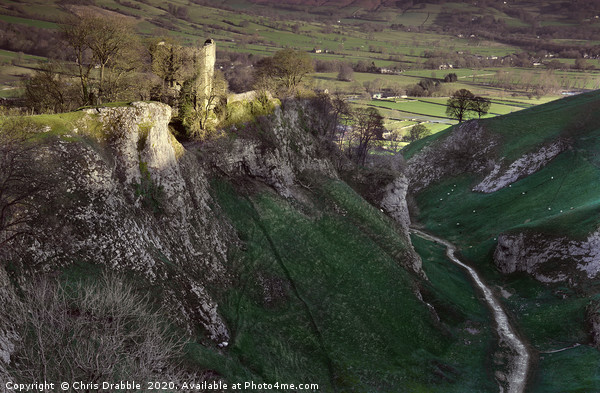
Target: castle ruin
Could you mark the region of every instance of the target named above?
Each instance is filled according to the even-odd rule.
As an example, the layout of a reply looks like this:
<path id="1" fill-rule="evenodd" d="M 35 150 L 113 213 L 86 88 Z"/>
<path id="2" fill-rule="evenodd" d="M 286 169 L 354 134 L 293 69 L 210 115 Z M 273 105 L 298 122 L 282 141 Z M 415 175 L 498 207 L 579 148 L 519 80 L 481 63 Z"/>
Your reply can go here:
<path id="1" fill-rule="evenodd" d="M 215 73 L 214 69 L 216 61 L 216 45 L 213 39 L 207 39 L 202 47 L 199 51 L 196 61 L 198 65 L 198 82 L 200 86 L 203 86 L 203 96 L 206 102 L 208 101 L 207 97 L 209 97 L 212 91 L 214 74 Z"/>
<path id="2" fill-rule="evenodd" d="M 216 45 L 213 39 L 207 39 L 201 47 L 185 47 L 168 43 L 164 41 L 158 42 L 152 50 L 152 67 L 154 72 L 162 78 L 166 86 L 174 92 L 176 98 L 183 87 L 184 83 L 191 81 L 195 87 L 197 95 L 203 97 L 209 97 L 212 92 L 214 75 L 215 73 L 214 69 L 216 61 Z"/>

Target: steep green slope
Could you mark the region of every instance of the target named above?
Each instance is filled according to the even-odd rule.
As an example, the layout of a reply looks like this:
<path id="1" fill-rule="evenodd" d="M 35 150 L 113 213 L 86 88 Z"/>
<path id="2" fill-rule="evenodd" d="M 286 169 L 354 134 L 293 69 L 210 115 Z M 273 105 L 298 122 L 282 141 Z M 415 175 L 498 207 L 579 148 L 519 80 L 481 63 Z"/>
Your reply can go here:
<path id="1" fill-rule="evenodd" d="M 599 280 L 581 277 L 581 269 L 574 259 L 569 268 L 569 259 L 552 259 L 544 264 L 543 271 L 551 277 L 565 277 L 553 284 L 543 284 L 522 273 L 503 275 L 494 267 L 494 254 L 500 234 L 522 234 L 528 239 L 550 241 L 558 237 L 573 241 L 583 241 L 600 226 L 600 167 L 597 153 L 600 146 L 600 92 L 596 91 L 528 109 L 514 114 L 480 121 L 488 139 L 479 141 L 480 145 L 496 143 L 488 159 L 510 163 L 559 140 L 566 141 L 567 148 L 537 171 L 511 182 L 497 191 L 484 193 L 471 190 L 482 180 L 483 173 L 448 174 L 416 194 L 419 215 L 412 217 L 427 229 L 458 244 L 464 257 L 481 271 L 488 281 L 503 286 L 505 303 L 532 346 L 542 352 L 566 347 L 575 343 L 590 344 L 591 339 L 586 316 L 590 300 L 596 298 Z M 555 392 L 597 390 L 600 386 L 600 352 L 587 344 L 574 349 L 552 354 L 540 353 L 538 370 L 532 379 L 532 391 Z M 429 147 L 436 150 L 457 128 L 430 140 Z M 427 141 L 411 148 L 410 155 L 416 158 Z"/>
<path id="2" fill-rule="evenodd" d="M 421 282 L 401 267 L 397 256 L 402 254 L 404 242 L 394 228 L 394 224 L 340 181 L 322 179 L 313 185 L 313 191 L 307 192 L 303 203 L 281 199 L 268 190 L 249 192 L 222 181 L 213 182 L 213 192 L 244 243 L 243 251 L 236 259 L 237 285 L 223 294 L 223 312 L 233 331 L 228 359 L 251 372 L 253 377 L 270 383 L 290 381 L 319 383 L 324 390 L 369 391 L 480 391 L 494 386 L 485 361 L 491 343 L 486 310 L 474 299 L 469 283 L 459 276 L 445 277 L 441 266 L 426 267 L 433 277 L 430 283 Z M 437 322 L 424 303 L 415 297 L 415 290 L 422 285 L 427 301 L 440 305 L 442 322 Z M 242 381 L 248 377 L 233 369 L 219 369 L 229 380 Z M 482 331 L 473 336 L 464 330 L 469 323 Z M 465 344 L 467 337 L 475 342 Z M 467 318 L 477 318 L 467 323 Z"/>
<path id="3" fill-rule="evenodd" d="M 600 194 L 596 185 L 600 179 L 600 163 L 598 156 L 600 145 L 600 113 L 594 110 L 600 103 L 600 92 L 596 91 L 542 105 L 513 114 L 481 121 L 481 125 L 500 140 L 498 155 L 510 162 L 546 143 L 561 138 L 567 139 L 570 147 L 542 169 L 495 192 L 487 194 L 470 191 L 481 179 L 481 175 L 467 174 L 443 179 L 420 193 L 417 198 L 421 213 L 418 218 L 426 227 L 459 243 L 473 245 L 484 242 L 507 230 L 523 228 L 538 229 L 547 232 L 556 232 L 574 237 L 581 237 L 596 229 L 600 221 L 594 213 L 600 206 Z M 428 139 L 434 140 L 444 135 Z"/>

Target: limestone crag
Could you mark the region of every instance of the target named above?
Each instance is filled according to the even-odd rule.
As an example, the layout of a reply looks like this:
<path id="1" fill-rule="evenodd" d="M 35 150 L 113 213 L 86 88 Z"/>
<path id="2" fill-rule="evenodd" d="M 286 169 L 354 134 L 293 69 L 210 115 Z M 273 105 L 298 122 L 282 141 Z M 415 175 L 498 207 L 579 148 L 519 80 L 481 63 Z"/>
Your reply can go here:
<path id="1" fill-rule="evenodd" d="M 231 136 L 201 143 L 192 142 L 185 148 L 174 139 L 168 128 L 171 112 L 168 106 L 157 103 L 133 103 L 125 106 L 89 109 L 72 117 L 77 119 L 68 131 L 49 133 L 40 139 L 34 174 L 40 172 L 50 186 L 39 199 L 39 214 L 30 235 L 14 241 L 10 248 L 0 249 L 0 259 L 10 267 L 11 279 L 18 283 L 25 282 L 38 273 L 54 275 L 70 267 L 97 272 L 98 265 L 106 270 L 124 273 L 146 291 L 154 293 L 171 319 L 192 335 L 203 337 L 223 350 L 230 340 L 230 331 L 217 303 L 238 279 L 234 254 L 244 250 L 244 245 L 211 193 L 209 179 L 225 176 L 242 195 L 244 186 L 263 188 L 272 187 L 280 196 L 313 203 L 309 195 L 314 185 L 323 179 L 338 179 L 338 174 L 315 134 L 311 106 L 301 102 L 287 102 L 270 115 L 259 117 L 239 127 Z M 391 216 L 399 222 L 402 234 L 410 245 L 407 229 L 409 222 L 405 198 L 409 181 L 396 173 L 381 183 L 392 181 L 376 198 Z M 0 376 L 19 337 L 8 322 L 11 314 L 3 314 L 0 323 Z M 421 261 L 411 247 L 393 256 L 405 266 L 422 275 Z M 7 313 L 16 296 L 5 278 L 6 270 L 0 270 L 0 299 Z M 261 281 L 268 299 L 276 299 L 284 286 L 266 276 Z"/>
<path id="2" fill-rule="evenodd" d="M 493 164 L 494 149 L 499 142 L 488 132 L 483 129 L 476 120 L 463 123 L 456 128 L 446 137 L 434 142 L 408 161 L 407 175 L 411 192 L 416 193 L 436 181 L 446 176 L 453 176 L 463 173 L 485 173 Z"/>
<path id="3" fill-rule="evenodd" d="M 408 179 L 402 175 L 394 179 L 394 181 L 387 186 L 384 190 L 382 199 L 380 203 L 381 207 L 393 218 L 399 223 L 403 230 L 408 231 L 411 222 L 410 219 L 406 198 L 409 184 Z"/>
<path id="4" fill-rule="evenodd" d="M 51 162 L 47 175 L 55 186 L 48 197 L 50 204 L 44 208 L 53 214 L 44 214 L 37 224 L 41 236 L 23 240 L 18 253 L 13 253 L 12 262 L 34 272 L 46 272 L 76 261 L 102 264 L 117 271 L 130 271 L 163 290 L 167 310 L 173 311 L 173 317 L 191 332 L 201 327 L 211 339 L 219 342 L 229 340 L 228 329 L 218 314 L 217 306 L 205 288 L 207 284 L 227 284 L 228 277 L 224 264 L 228 247 L 236 238 L 228 224 L 219 219 L 219 213 L 213 210 L 206 177 L 197 157 L 187 152 L 177 160 L 176 150 L 183 151 L 182 147 L 172 139 L 168 127 L 170 107 L 157 103 L 135 103 L 130 106 L 89 110 L 87 116 L 102 125 L 106 141 L 100 145 L 59 139 L 47 143 L 44 148 L 45 162 Z"/>
<path id="5" fill-rule="evenodd" d="M 304 172 L 315 172 L 330 178 L 337 178 L 337 174 L 331 162 L 324 158 L 318 158 L 316 142 L 310 136 L 302 126 L 299 116 L 297 104 L 289 104 L 284 109 L 276 108 L 274 113 L 263 127 L 268 128 L 274 139 L 266 142 L 254 139 L 238 139 L 234 141 L 231 149 L 226 153 L 216 158 L 216 165 L 224 172 L 236 176 L 248 176 L 259 180 L 272 187 L 281 195 L 288 198 L 293 197 L 298 175 Z"/>
<path id="6" fill-rule="evenodd" d="M 541 147 L 538 151 L 526 154 L 521 157 L 507 166 L 502 163 L 495 164 L 494 169 L 477 185 L 472 190 L 485 193 L 491 193 L 501 189 L 520 179 L 535 173 L 546 165 L 559 154 L 567 148 L 568 144 L 566 140 L 560 139 L 550 144 Z"/>
<path id="7" fill-rule="evenodd" d="M 600 231 L 596 231 L 588 236 L 586 240 L 575 240 L 558 236 L 550 236 L 538 233 L 503 234 L 498 237 L 498 244 L 494 253 L 494 260 L 496 265 L 503 273 L 526 272 L 542 282 L 565 282 L 573 284 L 581 280 L 597 278 L 600 274 Z"/>
<path id="8" fill-rule="evenodd" d="M 600 304 L 596 301 L 588 306 L 587 313 L 587 320 L 589 325 L 589 329 L 593 345 L 600 350 Z"/>
<path id="9" fill-rule="evenodd" d="M 400 225 L 401 229 L 400 233 L 405 234 L 406 244 L 410 245 L 411 254 L 408 259 L 412 262 L 411 269 L 419 274 L 424 275 L 422 268 L 422 261 L 420 257 L 416 252 L 412 246 L 409 235 L 410 218 L 406 198 L 409 184 L 408 180 L 404 175 L 400 175 L 393 180 L 393 182 L 386 186 L 383 191 L 383 196 L 380 203 L 381 208 Z"/>

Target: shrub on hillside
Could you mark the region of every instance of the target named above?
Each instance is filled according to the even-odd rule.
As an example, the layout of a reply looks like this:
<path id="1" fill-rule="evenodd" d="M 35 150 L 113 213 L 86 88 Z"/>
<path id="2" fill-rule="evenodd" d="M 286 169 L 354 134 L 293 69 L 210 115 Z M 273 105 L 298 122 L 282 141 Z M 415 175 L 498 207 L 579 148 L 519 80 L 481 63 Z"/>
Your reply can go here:
<path id="1" fill-rule="evenodd" d="M 19 117 L 4 119 L 0 125 L 0 250 L 4 252 L 12 240 L 24 235 L 31 235 L 35 230 L 35 224 L 40 208 L 38 198 L 44 195 L 51 186 L 45 176 L 40 173 L 41 149 L 35 142 L 36 132 L 36 125 L 29 120 Z"/>
<path id="2" fill-rule="evenodd" d="M 457 73 L 450 73 L 446 75 L 445 74 L 444 81 L 446 83 L 456 82 L 458 78 L 456 74 Z"/>
<path id="3" fill-rule="evenodd" d="M 173 381 L 180 379 L 181 374 L 178 370 L 178 360 L 182 347 L 182 341 L 171 336 L 160 312 L 152 309 L 148 300 L 137 295 L 131 287 L 116 277 L 105 276 L 96 283 L 79 283 L 68 286 L 49 279 L 41 279 L 23 286 L 24 297 L 16 316 L 22 332 L 22 341 L 14 353 L 12 375 L 18 382 L 41 381 L 60 381 L 67 377 L 72 381 L 101 382 L 118 382 L 124 380 L 152 381 L 157 378 Z"/>
<path id="4" fill-rule="evenodd" d="M 353 81 L 353 77 L 354 71 L 350 65 L 346 63 L 341 63 L 339 69 L 338 76 L 337 74 L 337 79 L 340 81 L 344 81 L 349 82 Z"/>
<path id="5" fill-rule="evenodd" d="M 405 136 L 404 139 L 409 142 L 412 142 L 425 137 L 431 135 L 431 131 L 425 126 L 422 124 L 417 124 L 411 128 L 408 135 Z"/>

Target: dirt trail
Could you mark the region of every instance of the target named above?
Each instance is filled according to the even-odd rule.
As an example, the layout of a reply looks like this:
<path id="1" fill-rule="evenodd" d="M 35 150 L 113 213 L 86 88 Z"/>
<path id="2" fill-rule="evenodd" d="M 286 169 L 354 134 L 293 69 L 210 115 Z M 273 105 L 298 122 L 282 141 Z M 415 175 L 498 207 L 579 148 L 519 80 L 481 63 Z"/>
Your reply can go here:
<path id="1" fill-rule="evenodd" d="M 497 331 L 501 345 L 507 345 L 511 352 L 511 366 L 506 376 L 507 388 L 507 393 L 521 393 L 525 391 L 531 356 L 527 347 L 516 334 L 514 329 L 510 323 L 506 314 L 488 286 L 482 280 L 474 269 L 460 261 L 455 255 L 456 247 L 451 243 L 445 240 L 413 228 L 410 231 L 420 237 L 446 246 L 446 254 L 451 261 L 460 266 L 468 272 L 479 289 L 483 292 L 486 302 L 493 312 L 493 316 L 497 326 Z M 501 386 L 499 391 L 503 392 L 504 390 Z"/>

